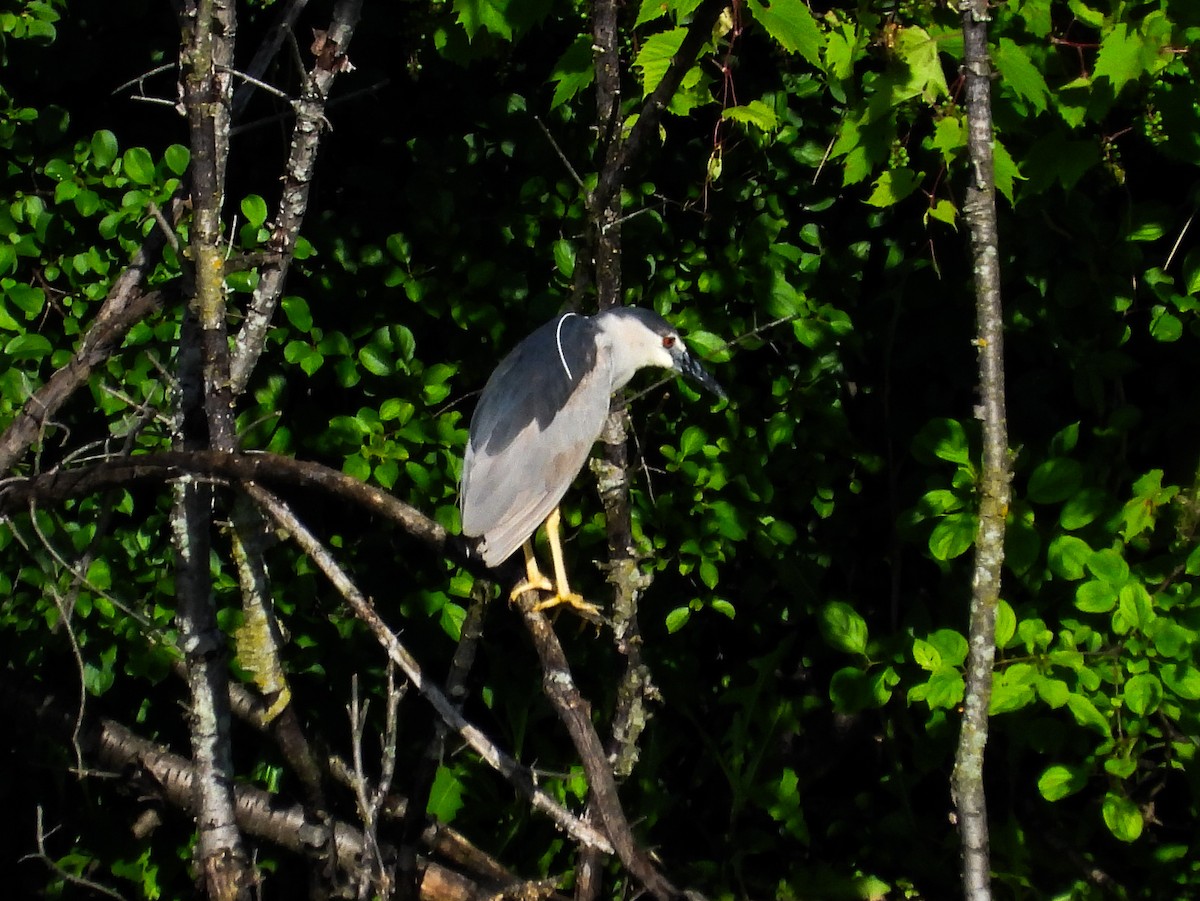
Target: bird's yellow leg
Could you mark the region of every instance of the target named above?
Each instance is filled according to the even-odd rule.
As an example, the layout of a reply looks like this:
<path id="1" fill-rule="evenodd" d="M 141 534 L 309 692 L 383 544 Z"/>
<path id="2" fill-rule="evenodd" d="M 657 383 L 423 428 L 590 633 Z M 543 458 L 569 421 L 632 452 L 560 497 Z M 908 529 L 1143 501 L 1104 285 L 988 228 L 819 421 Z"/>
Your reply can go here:
<path id="1" fill-rule="evenodd" d="M 526 568 L 526 578 L 515 586 L 510 594 L 510 602 L 514 602 L 520 594 L 530 590 L 538 590 L 553 591 L 554 587 L 548 578 L 540 572 L 533 549 L 532 538 L 524 542 L 522 546 L 525 558 Z"/>
<path id="2" fill-rule="evenodd" d="M 563 604 L 570 605 L 587 616 L 593 617 L 599 614 L 600 608 L 596 605 L 586 602 L 581 595 L 571 592 L 567 578 L 563 558 L 559 528 L 561 517 L 559 508 L 556 507 L 546 521 L 546 531 L 555 573 L 555 595 L 538 603 L 534 609 L 541 610 Z"/>

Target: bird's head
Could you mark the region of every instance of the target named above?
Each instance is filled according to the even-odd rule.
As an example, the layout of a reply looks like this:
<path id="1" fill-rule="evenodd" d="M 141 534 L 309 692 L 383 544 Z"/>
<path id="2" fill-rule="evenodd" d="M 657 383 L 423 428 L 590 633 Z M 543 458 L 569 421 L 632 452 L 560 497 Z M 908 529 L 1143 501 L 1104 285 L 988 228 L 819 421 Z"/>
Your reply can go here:
<path id="1" fill-rule="evenodd" d="M 622 307 L 606 311 L 596 316 L 595 320 L 612 344 L 615 371 L 614 388 L 623 387 L 638 369 L 652 366 L 678 372 L 721 398 L 727 397 L 725 391 L 691 354 L 677 331 L 664 319 L 653 311 L 636 307 Z"/>

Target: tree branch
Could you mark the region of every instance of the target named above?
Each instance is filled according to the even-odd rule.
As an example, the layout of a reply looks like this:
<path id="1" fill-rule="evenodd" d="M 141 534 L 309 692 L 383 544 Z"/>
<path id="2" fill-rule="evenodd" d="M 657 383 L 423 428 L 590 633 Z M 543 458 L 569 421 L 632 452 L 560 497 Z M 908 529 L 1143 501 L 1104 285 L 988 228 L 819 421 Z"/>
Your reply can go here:
<path id="1" fill-rule="evenodd" d="M 983 421 L 983 458 L 971 604 L 964 712 L 951 783 L 962 845 L 963 896 L 971 901 L 988 901 L 991 897 L 991 874 L 986 797 L 983 782 L 983 764 L 989 724 L 988 717 L 995 652 L 995 615 L 1000 593 L 1006 518 L 1010 497 L 1010 465 L 1007 436 L 1003 358 L 1003 328 L 992 148 L 993 135 L 990 102 L 990 64 L 987 45 L 988 0 L 967 0 L 962 4 L 968 124 L 968 149 L 971 167 L 963 212 L 970 230 L 976 298 L 980 376 L 980 405 L 977 414 Z"/>
<path id="2" fill-rule="evenodd" d="M 137 734 L 112 718 L 90 719 L 85 730 L 85 751 L 97 766 L 122 774 L 122 780 L 146 795 L 159 797 L 172 806 L 192 816 L 199 815 L 195 793 L 200 774 L 193 762 Z M 281 803 L 280 798 L 247 784 L 237 784 L 235 808 L 239 827 L 252 835 L 298 855 L 329 845 L 336 849 L 336 865 L 344 872 L 354 875 L 362 868 L 363 833 L 344 822 L 314 823 L 303 806 Z M 496 897 L 505 889 L 518 889 L 525 884 L 483 858 L 483 867 L 467 876 L 423 855 L 420 897 L 424 901 L 479 901 Z M 69 733 L 71 716 L 51 698 L 38 697 L 14 687 L 8 680 L 0 680 L 0 706 L 8 715 L 5 720 L 25 723 L 58 735 Z M 457 852 L 445 838 L 430 831 L 429 839 L 449 851 L 449 858 L 474 864 L 474 858 Z"/>
<path id="3" fill-rule="evenodd" d="M 28 478 L 13 478 L 0 483 L 0 517 L 22 513 L 32 498 L 41 503 L 53 503 L 90 494 L 113 486 L 135 481 L 166 481 L 187 474 L 236 481 L 253 481 L 317 489 L 360 506 L 397 524 L 409 534 L 436 552 L 442 553 L 478 573 L 485 573 L 478 561 L 466 555 L 460 540 L 448 534 L 442 526 L 387 492 L 323 465 L 267 453 L 237 454 L 214 451 L 172 451 L 124 457 L 78 467 L 58 469 Z"/>
<path id="4" fill-rule="evenodd" d="M 181 383 L 192 384 L 197 363 L 203 388 L 187 388 L 182 395 L 181 437 L 185 448 L 212 447 L 229 452 L 237 445 L 230 386 L 222 219 L 229 140 L 233 52 L 236 29 L 235 0 L 199 0 L 185 30 L 183 61 L 184 97 L 191 148 L 191 196 L 193 212 L 189 238 L 195 277 L 187 315 L 197 328 L 184 330 L 181 341 L 198 334 L 198 361 L 183 361 L 192 348 L 181 347 L 180 366 L 191 365 L 193 372 L 181 374 Z M 177 565 L 177 619 L 191 693 L 189 729 L 196 768 L 197 842 L 195 854 L 211 901 L 248 900 L 254 879 L 236 819 L 228 696 L 227 654 L 224 636 L 218 625 L 210 572 L 211 488 L 187 479 L 177 482 L 175 509 L 171 518 Z"/>
<path id="5" fill-rule="evenodd" d="M 588 204 L 594 211 L 605 207 L 613 196 L 619 194 L 629 167 L 642 151 L 643 146 L 650 136 L 656 134 L 663 113 L 704 44 L 711 39 L 713 26 L 723 9 L 728 5 L 726 0 L 704 0 L 693 12 L 689 29 L 678 51 L 672 58 L 669 68 L 655 89 L 643 104 L 636 122 L 623 142 L 612 166 L 607 166 L 600 174 L 597 185 Z"/>
<path id="6" fill-rule="evenodd" d="M 591 707 L 576 689 L 565 654 L 546 616 L 536 609 L 537 592 L 531 591 L 518 596 L 517 601 L 534 642 L 542 667 L 544 690 L 570 735 L 586 772 L 593 801 L 616 853 L 630 873 L 657 899 L 677 898 L 681 894 L 655 867 L 648 856 L 638 847 L 620 801 L 609 761 L 591 720 Z"/>
<path id="7" fill-rule="evenodd" d="M 341 65 L 325 66 L 320 55 L 307 77 L 304 91 L 295 106 L 296 117 L 290 151 L 283 178 L 283 191 L 268 246 L 274 254 L 263 267 L 243 324 L 238 334 L 230 368 L 231 390 L 235 396 L 243 393 L 260 355 L 293 258 L 300 228 L 306 213 L 320 139 L 325 126 L 325 105 L 336 76 L 345 67 Z M 339 0 L 334 9 L 326 40 L 336 42 L 337 52 L 344 55 L 360 16 L 362 0 Z"/>
<path id="8" fill-rule="evenodd" d="M 590 827 L 536 786 L 530 772 L 489 740 L 478 728 L 468 722 L 440 689 L 426 678 L 418 662 L 380 618 L 371 601 L 363 595 L 322 546 L 283 503 L 256 485 L 248 484 L 244 488 L 314 561 L 359 617 L 372 631 L 392 661 L 403 671 L 413 685 L 435 710 L 484 761 L 503 776 L 539 810 L 546 814 L 576 840 L 611 852 L 612 846 L 607 838 Z"/>
<path id="9" fill-rule="evenodd" d="M 165 242 L 162 233 L 156 229 L 149 234 L 129 265 L 117 279 L 71 360 L 53 374 L 30 398 L 0 437 L 0 475 L 9 472 L 33 444 L 38 441 L 53 416 L 72 395 L 87 382 L 93 372 L 117 350 L 132 327 L 163 306 L 163 298 L 160 292 L 145 292 L 143 286 L 145 278 L 158 262 Z"/>

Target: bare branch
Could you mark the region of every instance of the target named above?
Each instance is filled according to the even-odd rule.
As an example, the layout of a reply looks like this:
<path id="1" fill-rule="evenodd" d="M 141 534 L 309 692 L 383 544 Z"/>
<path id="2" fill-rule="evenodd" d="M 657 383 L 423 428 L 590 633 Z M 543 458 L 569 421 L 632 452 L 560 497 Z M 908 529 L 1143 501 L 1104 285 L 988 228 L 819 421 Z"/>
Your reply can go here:
<path id="1" fill-rule="evenodd" d="M 261 84 L 260 79 L 278 53 L 280 48 L 294 27 L 309 0 L 291 0 L 279 9 L 277 17 L 256 52 L 246 71 L 250 77 L 245 84 L 234 93 L 232 108 L 232 115 L 235 120 L 240 118 L 252 96 L 255 86 Z"/>
<path id="2" fill-rule="evenodd" d="M 151 797 L 157 797 L 192 816 L 199 813 L 196 802 L 197 769 L 192 762 L 139 735 L 112 719 L 90 719 L 85 730 L 85 750 L 94 761 Z M 299 855 L 326 844 L 336 849 L 335 864 L 345 872 L 354 873 L 360 866 L 364 838 L 358 830 L 340 821 L 315 825 L 302 806 L 282 803 L 280 798 L 245 783 L 235 786 L 238 825 L 248 833 Z M 422 860 L 423 877 L 420 889 L 421 901 L 483 901 L 511 888 L 516 891 L 511 897 L 539 897 L 528 893 L 529 884 L 512 878 L 510 874 L 487 863 L 475 868 L 471 855 L 456 853 L 449 842 L 430 836 L 456 866 L 473 867 L 469 877 L 427 857 Z M 52 699 L 17 690 L 8 680 L 0 680 L 0 704 L 9 722 L 33 723 L 37 728 L 63 734 L 69 718 Z M 42 846 L 42 854 L 30 855 L 27 859 L 53 860 Z M 107 896 L 122 899 L 120 895 L 110 892 Z M 91 885 L 97 891 L 103 891 L 103 886 Z"/>
<path id="3" fill-rule="evenodd" d="M 570 735 L 586 772 L 593 801 L 617 855 L 628 870 L 656 899 L 676 898 L 680 893 L 657 869 L 646 854 L 638 847 L 620 801 L 608 758 L 592 723 L 590 705 L 578 692 L 563 650 L 546 616 L 537 609 L 537 592 L 529 591 L 519 596 L 517 600 L 541 662 L 544 690 Z"/>
<path id="4" fill-rule="evenodd" d="M 112 486 L 140 480 L 166 481 L 186 473 L 232 480 L 254 481 L 314 488 L 356 504 L 397 524 L 412 536 L 437 552 L 449 555 L 461 564 L 483 572 L 478 563 L 463 553 L 458 540 L 448 534 L 441 525 L 386 492 L 339 471 L 314 463 L 267 453 L 233 454 L 216 451 L 173 451 L 119 458 L 69 469 L 59 469 L 28 478 L 13 478 L 0 482 L 0 516 L 8 516 L 23 512 L 31 497 L 41 503 L 49 503 L 86 495 Z"/>
<path id="5" fill-rule="evenodd" d="M 278 255 L 276 261 L 264 266 L 236 342 L 230 366 L 230 387 L 235 397 L 244 391 L 260 355 L 293 258 L 300 228 L 307 211 L 310 190 L 320 138 L 326 124 L 325 107 L 328 96 L 341 67 L 323 68 L 319 59 L 308 76 L 306 88 L 295 105 L 296 117 L 289 157 L 285 169 L 283 191 L 268 247 Z M 362 0 L 338 0 L 327 35 L 343 54 L 349 44 L 361 13 Z"/>
<path id="6" fill-rule="evenodd" d="M 435 710 L 484 761 L 503 776 L 539 810 L 551 817 L 555 823 L 579 841 L 611 852 L 612 847 L 607 838 L 590 827 L 535 785 L 531 773 L 493 743 L 476 727 L 468 722 L 438 687 L 428 680 L 416 659 L 400 642 L 397 636 L 381 620 L 369 599 L 364 596 L 323 547 L 283 503 L 256 485 L 248 484 L 245 489 L 314 561 L 359 617 L 372 631 L 391 659 L 405 674 L 410 682 Z"/>
<path id="7" fill-rule="evenodd" d="M 963 896 L 971 901 L 990 901 L 991 877 L 987 807 L 983 781 L 984 753 L 988 737 L 988 720 L 995 652 L 995 617 L 1001 585 L 1006 517 L 1009 505 L 1011 469 L 1007 439 L 1003 354 L 1003 311 L 1001 303 L 998 242 L 992 148 L 993 135 L 990 99 L 990 63 L 987 44 L 989 12 L 987 0 L 966 0 L 962 5 L 970 170 L 963 214 L 969 225 L 975 282 L 980 376 L 980 405 L 976 413 L 983 421 L 983 457 L 969 629 L 969 647 L 963 715 L 952 780 L 952 791 L 962 845 Z"/>
<path id="8" fill-rule="evenodd" d="M 125 897 L 113 889 L 85 877 L 73 874 L 61 867 L 47 851 L 45 843 L 46 838 L 56 830 L 45 833 L 43 819 L 43 807 L 39 804 L 36 808 L 35 836 L 38 850 L 36 854 L 25 855 L 19 860 L 38 860 L 45 864 L 56 876 L 67 884 L 71 884 L 119 901 L 126 901 Z"/>

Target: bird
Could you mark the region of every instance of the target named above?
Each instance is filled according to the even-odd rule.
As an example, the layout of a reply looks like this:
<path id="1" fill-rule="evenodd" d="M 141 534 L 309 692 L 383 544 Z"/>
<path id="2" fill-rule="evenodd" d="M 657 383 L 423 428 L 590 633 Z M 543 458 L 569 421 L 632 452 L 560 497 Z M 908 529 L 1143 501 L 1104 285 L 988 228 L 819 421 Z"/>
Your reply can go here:
<path id="1" fill-rule="evenodd" d="M 534 606 L 539 610 L 565 603 L 592 617 L 600 609 L 571 591 L 564 566 L 559 531 L 560 501 L 583 467 L 608 415 L 611 396 L 644 367 L 657 367 L 682 374 L 723 399 L 727 393 L 691 355 L 674 327 L 656 312 L 641 307 L 615 307 L 591 316 L 570 312 L 560 314 L 528 335 L 498 364 L 483 389 L 471 420 L 460 485 L 461 534 L 473 542 L 473 552 L 489 569 L 500 565 L 522 546 L 527 576 L 511 592 L 510 601 L 531 588 L 552 592 Z M 544 521 L 555 574 L 553 583 L 538 570 L 531 538 Z"/>

